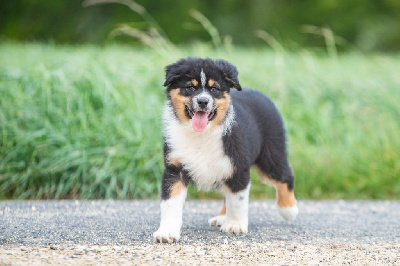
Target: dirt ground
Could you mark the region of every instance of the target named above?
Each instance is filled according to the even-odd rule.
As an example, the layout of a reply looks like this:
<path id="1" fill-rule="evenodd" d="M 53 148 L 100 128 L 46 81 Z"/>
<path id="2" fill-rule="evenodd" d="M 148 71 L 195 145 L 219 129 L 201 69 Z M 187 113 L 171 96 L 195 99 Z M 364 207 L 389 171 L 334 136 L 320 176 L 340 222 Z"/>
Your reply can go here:
<path id="1" fill-rule="evenodd" d="M 61 245 L 42 247 L 0 247 L 0 265 L 103 265 L 113 264 L 126 265 L 186 265 L 239 264 L 252 265 L 256 264 L 271 265 L 291 265 L 295 264 L 320 265 L 336 265 L 340 264 L 363 265 L 400 265 L 400 243 L 350 244 L 320 244 L 316 245 L 306 244 L 266 243 L 249 243 L 238 241 L 233 243 L 196 245 L 166 244 L 149 244 L 137 246 L 87 246 L 77 245 L 67 246 Z"/>

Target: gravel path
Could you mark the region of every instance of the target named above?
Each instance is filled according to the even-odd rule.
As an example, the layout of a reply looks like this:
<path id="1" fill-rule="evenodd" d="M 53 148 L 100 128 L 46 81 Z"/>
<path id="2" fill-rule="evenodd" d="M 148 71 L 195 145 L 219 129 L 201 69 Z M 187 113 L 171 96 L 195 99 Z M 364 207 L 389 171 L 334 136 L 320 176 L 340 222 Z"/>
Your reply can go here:
<path id="1" fill-rule="evenodd" d="M 294 222 L 285 222 L 278 214 L 273 201 L 251 201 L 249 208 L 249 233 L 245 235 L 228 235 L 207 225 L 207 220 L 217 212 L 223 202 L 211 201 L 189 201 L 185 204 L 182 237 L 178 244 L 153 244 L 152 233 L 157 229 L 159 221 L 159 201 L 2 201 L 0 205 L 0 265 L 32 264 L 36 262 L 42 264 L 144 264 L 254 264 L 311 264 L 334 265 L 348 263 L 363 265 L 368 264 L 400 265 L 400 202 L 396 201 L 374 202 L 370 201 L 299 201 L 300 214 Z"/>

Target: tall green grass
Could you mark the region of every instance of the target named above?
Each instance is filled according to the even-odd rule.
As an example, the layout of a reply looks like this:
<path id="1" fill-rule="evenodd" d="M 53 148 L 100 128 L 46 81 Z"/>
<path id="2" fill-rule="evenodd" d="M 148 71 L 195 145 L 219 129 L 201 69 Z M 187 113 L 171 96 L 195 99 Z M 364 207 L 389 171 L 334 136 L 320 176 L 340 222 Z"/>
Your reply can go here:
<path id="1" fill-rule="evenodd" d="M 331 198 L 400 199 L 400 57 L 396 55 L 363 55 L 355 52 L 332 57 L 320 52 L 305 50 L 294 53 L 264 49 L 243 49 L 236 47 L 215 50 L 203 45 L 182 48 L 167 54 L 148 49 L 119 46 L 98 47 L 86 46 L 73 47 L 38 44 L 2 43 L 0 47 L 0 198 L 38 199 L 57 198 L 154 198 L 158 196 L 161 176 L 163 170 L 161 116 L 164 98 L 163 67 L 183 56 L 195 56 L 227 59 L 238 67 L 241 85 L 260 89 L 273 99 L 282 113 L 287 128 L 290 160 L 296 176 L 296 193 L 299 198 Z M 275 191 L 261 184 L 253 174 L 252 197 L 273 197 Z M 191 187 L 190 197 L 209 197 L 215 195 L 195 192 Z"/>

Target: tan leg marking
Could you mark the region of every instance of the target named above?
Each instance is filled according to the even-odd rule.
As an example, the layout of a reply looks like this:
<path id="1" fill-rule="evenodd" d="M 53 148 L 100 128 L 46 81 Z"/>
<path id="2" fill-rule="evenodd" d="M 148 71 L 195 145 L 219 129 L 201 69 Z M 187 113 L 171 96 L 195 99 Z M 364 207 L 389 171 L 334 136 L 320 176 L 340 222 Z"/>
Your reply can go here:
<path id="1" fill-rule="evenodd" d="M 280 208 L 288 207 L 292 207 L 296 205 L 296 201 L 295 197 L 294 192 L 293 190 L 289 190 L 287 184 L 274 180 L 264 173 L 257 167 L 258 173 L 261 180 L 275 187 L 276 190 L 277 204 Z"/>
<path id="2" fill-rule="evenodd" d="M 183 122 L 189 122 L 189 118 L 185 115 L 185 105 L 188 105 L 189 103 L 189 98 L 181 95 L 179 95 L 180 89 L 181 88 L 175 88 L 177 89 L 173 89 L 169 92 L 174 109 L 179 119 Z"/>
<path id="3" fill-rule="evenodd" d="M 217 216 L 213 217 L 208 220 L 209 224 L 213 226 L 218 226 L 218 227 L 222 226 L 225 222 L 226 218 L 226 201 L 224 198 L 224 204 L 220 211 L 219 212 Z"/>
<path id="4" fill-rule="evenodd" d="M 167 160 L 168 164 L 178 167 L 182 166 L 181 165 L 179 161 L 177 159 L 169 157 L 170 156 L 167 156 Z"/>
<path id="5" fill-rule="evenodd" d="M 216 105 L 218 106 L 218 108 L 216 116 L 211 122 L 213 126 L 221 124 L 224 119 L 225 118 L 230 106 L 230 102 L 231 100 L 230 96 L 228 92 L 224 92 L 224 97 L 220 99 L 216 99 L 214 100 Z"/>
<path id="6" fill-rule="evenodd" d="M 224 200 L 224 205 L 223 206 L 219 212 L 218 215 L 225 215 L 226 213 L 226 205 Z"/>
<path id="7" fill-rule="evenodd" d="M 292 207 L 296 204 L 296 200 L 294 194 L 294 192 L 289 190 L 287 186 L 287 184 L 283 183 L 276 182 L 276 185 L 275 185 L 277 193 L 277 205 L 282 208 L 287 207 Z"/>
<path id="8" fill-rule="evenodd" d="M 173 198 L 177 196 L 181 193 L 182 189 L 186 188 L 186 187 L 183 183 L 182 181 L 179 181 L 175 183 L 171 186 L 170 193 L 170 197 Z"/>

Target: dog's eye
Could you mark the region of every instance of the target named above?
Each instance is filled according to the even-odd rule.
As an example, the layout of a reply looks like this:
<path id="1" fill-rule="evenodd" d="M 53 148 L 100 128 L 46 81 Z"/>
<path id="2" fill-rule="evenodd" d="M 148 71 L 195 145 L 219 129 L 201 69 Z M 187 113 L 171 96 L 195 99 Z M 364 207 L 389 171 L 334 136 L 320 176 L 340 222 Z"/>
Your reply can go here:
<path id="1" fill-rule="evenodd" d="M 187 87 L 186 86 L 186 91 L 191 92 L 195 91 L 195 87 L 191 86 Z"/>
<path id="2" fill-rule="evenodd" d="M 218 94 L 219 92 L 219 90 L 217 88 L 213 87 L 210 89 L 211 93 Z"/>

